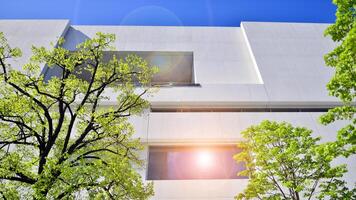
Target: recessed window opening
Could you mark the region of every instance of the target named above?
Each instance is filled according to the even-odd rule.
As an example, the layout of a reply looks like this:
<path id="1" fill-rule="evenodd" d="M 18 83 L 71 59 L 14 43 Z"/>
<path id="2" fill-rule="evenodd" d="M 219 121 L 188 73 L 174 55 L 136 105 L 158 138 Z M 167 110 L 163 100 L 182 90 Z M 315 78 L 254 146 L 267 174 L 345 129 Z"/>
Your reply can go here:
<path id="1" fill-rule="evenodd" d="M 142 58 L 147 61 L 150 66 L 155 66 L 159 68 L 159 72 L 154 75 L 152 81 L 152 85 L 165 86 L 199 86 L 199 84 L 195 84 L 194 76 L 193 57 L 193 52 L 172 52 L 150 51 L 105 51 L 103 56 L 104 62 L 109 61 L 114 55 L 118 58 L 124 58 L 130 54 L 134 54 Z M 58 67 L 50 67 L 45 72 L 45 80 L 49 80 L 49 79 L 54 76 L 61 77 L 62 70 Z M 80 73 L 78 73 L 78 77 L 89 81 L 91 76 L 89 72 L 84 69 L 79 69 Z"/>
<path id="2" fill-rule="evenodd" d="M 176 180 L 199 179 L 243 179 L 248 177 L 236 175 L 239 172 L 245 170 L 245 166 L 242 164 L 237 164 L 232 156 L 241 151 L 233 145 L 226 146 L 149 146 L 149 154 L 147 176 L 147 180 Z"/>
<path id="3" fill-rule="evenodd" d="M 193 52 L 174 52 L 152 51 L 107 51 L 104 55 L 104 59 L 111 59 L 114 54 L 118 58 L 124 58 L 130 54 L 134 54 L 142 58 L 147 61 L 150 66 L 155 66 L 159 68 L 159 72 L 153 76 L 152 83 L 153 85 L 168 86 L 185 86 L 194 85 L 193 57 Z"/>

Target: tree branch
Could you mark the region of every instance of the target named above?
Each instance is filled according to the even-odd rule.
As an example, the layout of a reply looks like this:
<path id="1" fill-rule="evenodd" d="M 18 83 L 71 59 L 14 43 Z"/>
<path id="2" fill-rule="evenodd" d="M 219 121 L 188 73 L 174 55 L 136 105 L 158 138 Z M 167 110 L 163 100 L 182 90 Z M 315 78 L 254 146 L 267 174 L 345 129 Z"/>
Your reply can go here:
<path id="1" fill-rule="evenodd" d="M 32 179 L 27 177 L 28 178 L 24 177 L 0 177 L 0 181 L 2 179 L 16 181 L 25 183 L 32 184 L 36 183 L 36 180 Z"/>

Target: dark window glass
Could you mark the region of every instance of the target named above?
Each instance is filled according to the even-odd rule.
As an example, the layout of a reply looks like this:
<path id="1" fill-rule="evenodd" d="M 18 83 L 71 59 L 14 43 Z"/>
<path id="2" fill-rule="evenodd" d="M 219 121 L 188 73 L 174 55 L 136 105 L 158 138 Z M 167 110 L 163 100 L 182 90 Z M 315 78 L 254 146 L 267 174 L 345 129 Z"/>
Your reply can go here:
<path id="1" fill-rule="evenodd" d="M 243 176 L 238 176 L 237 173 L 245 169 L 244 164 L 237 164 L 232 156 L 240 151 L 234 146 L 151 146 L 149 150 L 148 169 L 147 180 L 171 180 L 194 179 L 235 179 L 248 178 Z"/>
<path id="2" fill-rule="evenodd" d="M 109 61 L 114 55 L 118 58 L 123 58 L 130 54 L 134 54 L 141 57 L 148 62 L 150 66 L 155 66 L 159 68 L 159 72 L 153 76 L 152 84 L 156 85 L 171 86 L 187 86 L 194 85 L 193 66 L 193 52 L 170 52 L 148 51 L 105 51 L 104 54 L 104 60 Z M 59 67 L 55 67 L 49 68 L 46 67 L 45 74 L 45 80 L 49 80 L 52 76 L 60 76 L 62 71 Z M 89 81 L 90 77 L 91 76 L 89 72 L 82 69 L 78 76 L 84 79 Z"/>
<path id="3" fill-rule="evenodd" d="M 159 68 L 159 73 L 155 74 L 153 78 L 152 83 L 158 85 L 188 85 L 193 84 L 194 80 L 193 79 L 193 52 L 170 52 L 148 51 L 121 51 L 119 52 L 106 52 L 107 58 L 112 58 L 112 55 L 116 55 L 116 57 L 123 58 L 130 54 L 134 54 L 141 57 L 148 62 L 150 66 L 155 66 Z"/>

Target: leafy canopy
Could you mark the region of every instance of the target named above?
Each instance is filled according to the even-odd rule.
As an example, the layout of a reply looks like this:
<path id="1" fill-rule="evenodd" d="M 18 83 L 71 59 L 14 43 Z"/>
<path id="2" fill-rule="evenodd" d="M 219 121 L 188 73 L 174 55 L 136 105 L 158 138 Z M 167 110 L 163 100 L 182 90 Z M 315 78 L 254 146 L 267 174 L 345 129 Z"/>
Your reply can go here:
<path id="1" fill-rule="evenodd" d="M 324 34 L 332 37 L 331 38 L 340 44 L 336 48 L 325 56 L 325 61 L 327 65 L 334 68 L 335 74 L 327 85 L 327 89 L 329 90 L 329 94 L 338 98 L 345 104 L 345 105 L 328 110 L 330 111 L 321 117 L 321 122 L 324 124 L 328 124 L 333 122 L 336 120 L 351 120 L 350 124 L 338 131 L 338 140 L 340 143 L 345 145 L 345 156 L 356 153 L 356 116 L 355 118 L 356 108 L 355 104 L 356 100 L 356 0 L 334 0 L 333 2 L 337 5 L 336 22 L 327 28 Z"/>
<path id="2" fill-rule="evenodd" d="M 324 199 L 327 197 L 331 199 L 356 199 L 356 190 L 350 192 L 346 186 L 346 182 L 340 179 L 346 171 L 346 165 L 332 166 L 331 162 L 340 155 L 341 149 L 338 143 L 331 142 L 329 143 L 319 144 L 320 138 L 311 136 L 312 131 L 302 127 L 294 127 L 290 124 L 284 122 L 280 123 L 268 121 L 263 121 L 260 125 L 252 126 L 242 132 L 242 136 L 247 140 L 238 143 L 238 147 L 243 150 L 234 156 L 235 161 L 246 163 L 246 170 L 239 174 L 250 177 L 247 187 L 244 192 L 235 197 L 238 199 L 269 199 L 273 200 L 282 199 L 290 199 L 294 200 L 315 198 Z M 316 191 L 320 192 L 317 195 Z"/>
<path id="3" fill-rule="evenodd" d="M 143 183 L 141 176 L 134 170 L 142 165 L 137 155 L 142 146 L 138 140 L 132 138 L 133 128 L 128 121 L 129 116 L 141 113 L 148 103 L 143 97 L 149 90 L 151 77 L 155 73 L 156 69 L 148 66 L 147 62 L 134 55 L 121 59 L 114 57 L 108 61 L 104 60 L 103 55 L 105 50 L 113 50 L 111 43 L 115 40 L 115 36 L 110 34 L 97 33 L 95 37 L 87 40 L 77 46 L 77 50 L 73 52 L 61 47 L 65 40 L 61 39 L 58 46 L 51 49 L 33 47 L 33 56 L 30 63 L 24 66 L 21 71 L 13 70 L 7 61 L 21 56 L 21 51 L 17 48 L 10 48 L 2 32 L 0 34 L 0 199 L 72 199 L 77 196 L 98 199 L 146 199 L 153 194 L 152 185 Z M 40 66 L 45 63 L 50 68 L 60 68 L 61 74 L 44 82 L 44 76 L 40 75 Z M 99 107 L 100 102 L 107 99 L 105 93 L 108 89 L 116 95 L 116 105 L 111 106 Z M 90 74 L 89 80 L 85 80 L 79 77 L 83 73 Z"/>

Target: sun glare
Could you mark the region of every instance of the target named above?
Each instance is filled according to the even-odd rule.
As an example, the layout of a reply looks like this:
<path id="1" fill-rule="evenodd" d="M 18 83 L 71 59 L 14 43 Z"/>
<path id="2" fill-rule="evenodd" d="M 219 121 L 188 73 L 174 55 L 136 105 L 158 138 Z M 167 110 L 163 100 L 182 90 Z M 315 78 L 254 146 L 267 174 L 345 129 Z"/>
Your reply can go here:
<path id="1" fill-rule="evenodd" d="M 213 165 L 214 163 L 214 157 L 212 153 L 213 152 L 205 151 L 201 151 L 197 152 L 197 164 L 198 166 L 203 168 L 207 168 Z"/>

